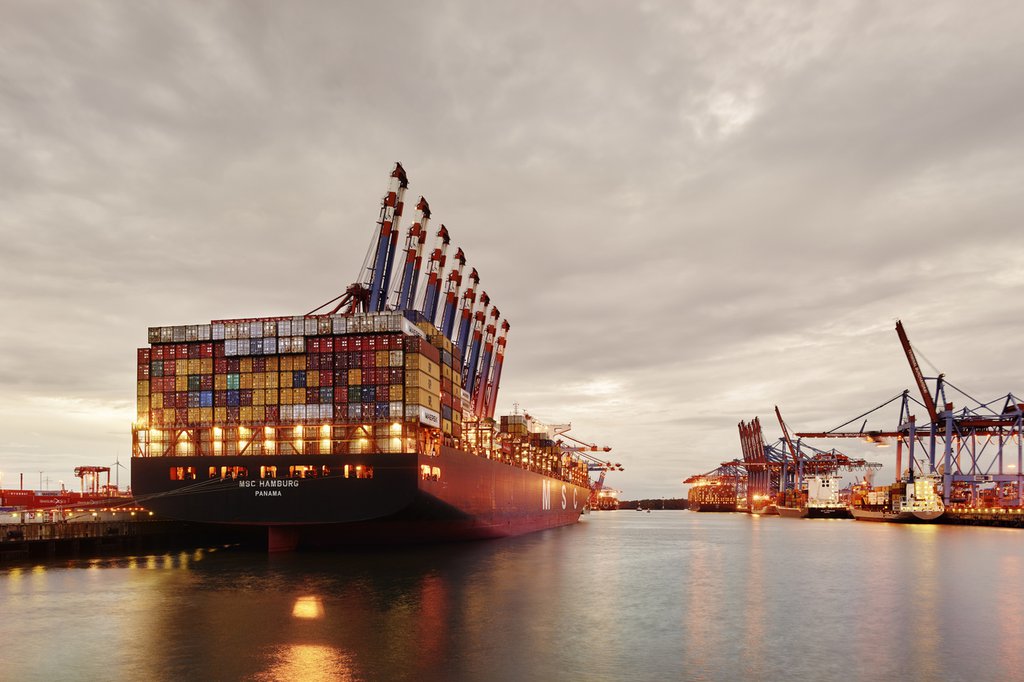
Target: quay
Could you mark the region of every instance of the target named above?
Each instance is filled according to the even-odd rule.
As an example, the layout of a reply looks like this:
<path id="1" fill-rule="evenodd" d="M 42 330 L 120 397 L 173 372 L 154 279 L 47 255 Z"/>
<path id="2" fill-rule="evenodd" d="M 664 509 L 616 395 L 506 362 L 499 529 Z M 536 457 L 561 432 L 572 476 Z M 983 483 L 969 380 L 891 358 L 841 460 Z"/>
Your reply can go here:
<path id="1" fill-rule="evenodd" d="M 172 520 L 148 516 L 129 517 L 117 520 L 104 519 L 84 522 L 50 521 L 26 523 L 0 523 L 0 562 L 91 555 L 113 554 L 129 551 L 153 551 L 196 547 L 220 543 L 228 539 L 210 529 Z"/>

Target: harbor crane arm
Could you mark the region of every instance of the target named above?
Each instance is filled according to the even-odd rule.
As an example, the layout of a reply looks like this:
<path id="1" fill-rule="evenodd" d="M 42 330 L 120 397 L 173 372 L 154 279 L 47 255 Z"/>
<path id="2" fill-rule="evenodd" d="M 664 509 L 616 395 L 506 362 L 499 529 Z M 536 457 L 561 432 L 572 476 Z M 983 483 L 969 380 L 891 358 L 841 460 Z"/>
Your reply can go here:
<path id="1" fill-rule="evenodd" d="M 935 402 L 930 394 L 922 372 L 901 321 L 897 320 L 896 329 L 898 335 L 923 401 L 930 418 L 930 423 L 935 423 L 938 419 Z"/>
<path id="2" fill-rule="evenodd" d="M 794 464 L 798 463 L 800 458 L 796 448 L 790 436 L 786 425 L 782 417 L 778 406 L 775 406 L 775 410 L 783 435 L 784 440 L 792 457 Z"/>

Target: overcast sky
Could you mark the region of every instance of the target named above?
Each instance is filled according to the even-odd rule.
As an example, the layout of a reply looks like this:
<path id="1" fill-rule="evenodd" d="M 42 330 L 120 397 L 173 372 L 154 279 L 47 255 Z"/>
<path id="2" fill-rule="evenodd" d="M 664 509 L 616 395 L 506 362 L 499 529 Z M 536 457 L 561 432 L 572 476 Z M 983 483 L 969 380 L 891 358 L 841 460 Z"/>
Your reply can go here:
<path id="1" fill-rule="evenodd" d="M 682 496 L 681 480 L 740 454 L 736 423 L 760 416 L 770 441 L 780 434 L 772 409 L 778 403 L 793 431 L 832 428 L 914 385 L 893 326 L 901 318 L 930 375 L 938 369 L 977 398 L 1024 392 L 1020 366 L 1024 249 L 1020 233 L 1024 168 L 1024 6 L 1017 2 L 424 2 L 53 2 L 0 0 L 0 465 L 3 487 L 38 486 L 40 476 L 74 486 L 73 467 L 129 460 L 135 394 L 135 348 L 146 345 L 146 328 L 234 317 L 302 314 L 339 293 L 357 277 L 394 161 L 406 166 L 412 199 L 424 195 L 511 326 L 498 411 L 519 407 L 544 420 L 573 423 L 573 435 L 606 446 L 627 469 L 607 479 L 625 498 Z M 893 448 L 870 451 L 892 475 Z M 899 413 L 893 408 L 872 426 L 892 429 Z"/>

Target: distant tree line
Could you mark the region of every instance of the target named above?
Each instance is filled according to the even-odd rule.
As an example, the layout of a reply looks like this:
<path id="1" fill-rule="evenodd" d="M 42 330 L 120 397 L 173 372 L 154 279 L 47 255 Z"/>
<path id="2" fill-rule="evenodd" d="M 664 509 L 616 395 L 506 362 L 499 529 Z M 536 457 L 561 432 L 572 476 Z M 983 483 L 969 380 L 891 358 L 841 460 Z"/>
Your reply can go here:
<path id="1" fill-rule="evenodd" d="M 622 500 L 619 504 L 619 509 L 631 509 L 635 510 L 638 506 L 643 509 L 662 510 L 673 510 L 688 509 L 688 499 L 684 498 L 676 498 L 674 499 L 653 499 L 631 500 Z"/>

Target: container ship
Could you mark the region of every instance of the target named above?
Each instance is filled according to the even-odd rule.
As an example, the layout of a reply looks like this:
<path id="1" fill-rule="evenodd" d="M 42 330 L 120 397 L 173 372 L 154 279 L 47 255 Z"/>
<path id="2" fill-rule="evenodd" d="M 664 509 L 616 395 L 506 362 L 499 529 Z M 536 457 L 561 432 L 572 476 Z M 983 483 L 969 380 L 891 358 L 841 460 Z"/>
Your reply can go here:
<path id="1" fill-rule="evenodd" d="M 305 315 L 218 320 L 205 324 L 150 327 L 147 346 L 138 350 L 137 420 L 133 426 L 132 489 L 140 503 L 163 517 L 246 529 L 264 539 L 271 552 L 354 543 L 424 542 L 509 536 L 577 522 L 591 492 L 589 472 L 593 457 L 559 439 L 570 426 L 543 424 L 522 413 L 493 419 L 509 326 L 480 287 L 475 268 L 462 288 L 466 258 L 459 248 L 447 272 L 449 234 L 443 224 L 436 233 L 437 247 L 425 253 L 431 211 L 424 197 L 417 202 L 415 220 L 406 232 L 404 254 L 397 247 L 408 179 L 401 164 L 396 164 L 360 277 L 343 294 Z"/>
<path id="2" fill-rule="evenodd" d="M 941 498 L 937 492 L 939 477 L 932 475 L 921 475 L 904 482 L 899 482 L 892 485 L 866 489 L 855 489 L 851 502 L 851 512 L 854 519 L 868 521 L 883 521 L 909 523 L 927 523 L 937 521 L 946 512 Z"/>
<path id="3" fill-rule="evenodd" d="M 839 518 L 850 519 L 851 515 L 848 505 L 841 501 L 840 496 L 841 477 L 830 475 L 813 475 L 807 477 L 804 483 L 805 489 L 797 491 L 789 490 L 779 496 L 777 509 L 780 516 L 795 518 Z"/>

